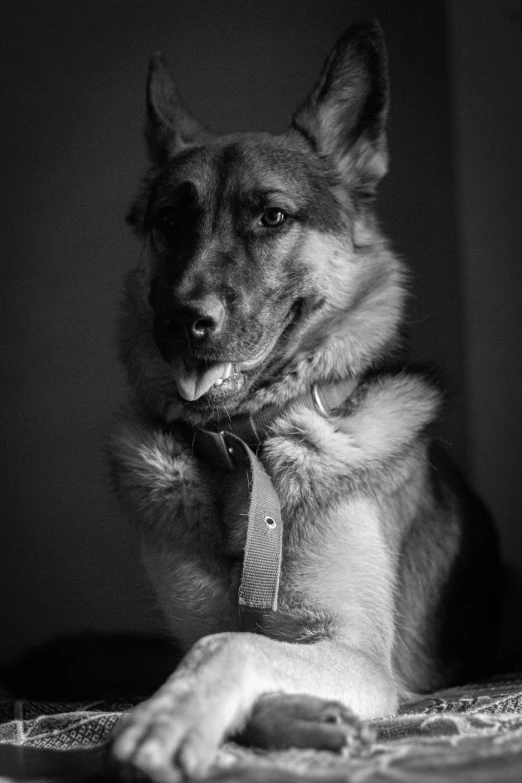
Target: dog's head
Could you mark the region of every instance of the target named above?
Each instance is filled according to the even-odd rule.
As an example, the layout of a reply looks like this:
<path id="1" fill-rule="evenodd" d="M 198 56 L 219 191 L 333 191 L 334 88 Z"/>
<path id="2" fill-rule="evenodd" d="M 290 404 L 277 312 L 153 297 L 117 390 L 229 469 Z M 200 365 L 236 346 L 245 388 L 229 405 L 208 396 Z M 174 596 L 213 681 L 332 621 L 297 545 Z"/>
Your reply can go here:
<path id="1" fill-rule="evenodd" d="M 181 416 L 196 422 L 291 397 L 316 380 L 332 380 L 359 373 L 378 358 L 395 338 L 402 308 L 402 270 L 378 231 L 371 207 L 376 188 L 387 167 L 385 128 L 388 105 L 387 67 L 382 34 L 377 23 L 352 26 L 334 47 L 310 96 L 293 117 L 291 128 L 282 135 L 244 134 L 215 137 L 207 132 L 190 116 L 178 98 L 160 55 L 152 57 L 149 76 L 147 137 L 153 166 L 128 219 L 145 240 L 147 263 L 129 276 L 122 334 L 123 354 L 132 381 L 147 405 L 166 418 Z"/>

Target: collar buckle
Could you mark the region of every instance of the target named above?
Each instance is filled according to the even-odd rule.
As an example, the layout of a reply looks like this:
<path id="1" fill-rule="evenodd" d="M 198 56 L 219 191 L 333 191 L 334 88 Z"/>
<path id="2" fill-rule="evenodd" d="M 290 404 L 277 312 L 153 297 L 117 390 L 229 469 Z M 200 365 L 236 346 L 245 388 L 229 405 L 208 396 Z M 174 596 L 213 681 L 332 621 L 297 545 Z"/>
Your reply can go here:
<path id="1" fill-rule="evenodd" d="M 315 382 L 311 387 L 310 391 L 313 403 L 316 410 L 319 414 L 325 418 L 328 418 L 328 412 L 325 407 L 319 393 L 318 385 Z"/>

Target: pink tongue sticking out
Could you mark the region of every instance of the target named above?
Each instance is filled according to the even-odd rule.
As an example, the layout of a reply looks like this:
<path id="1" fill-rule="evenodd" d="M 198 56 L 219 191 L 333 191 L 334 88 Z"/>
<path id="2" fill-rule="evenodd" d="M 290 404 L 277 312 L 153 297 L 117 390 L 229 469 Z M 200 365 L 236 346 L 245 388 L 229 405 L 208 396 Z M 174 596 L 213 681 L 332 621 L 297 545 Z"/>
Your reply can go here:
<path id="1" fill-rule="evenodd" d="M 176 383 L 178 392 L 181 397 L 188 401 L 193 401 L 199 398 L 207 392 L 214 383 L 223 377 L 226 373 L 228 363 L 217 363 L 200 364 L 188 369 L 183 360 L 180 358 L 175 360 L 172 368 Z"/>

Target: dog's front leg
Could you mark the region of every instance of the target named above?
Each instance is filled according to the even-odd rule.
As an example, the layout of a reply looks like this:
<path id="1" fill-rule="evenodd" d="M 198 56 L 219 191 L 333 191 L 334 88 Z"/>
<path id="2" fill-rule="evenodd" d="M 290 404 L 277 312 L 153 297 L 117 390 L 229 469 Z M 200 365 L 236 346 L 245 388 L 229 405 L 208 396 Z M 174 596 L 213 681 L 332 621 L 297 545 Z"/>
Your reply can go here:
<path id="1" fill-rule="evenodd" d="M 219 521 L 216 481 L 212 474 L 192 456 L 190 445 L 172 427 L 166 432 L 140 411 L 121 416 L 114 424 L 110 448 L 113 481 L 121 501 L 138 530 L 144 563 L 174 637 L 184 651 L 188 651 L 198 638 L 220 631 L 238 628 L 238 612 L 231 592 L 224 530 Z"/>
<path id="2" fill-rule="evenodd" d="M 175 781 L 182 775 L 199 776 L 207 771 L 222 740 L 238 731 L 247 721 L 257 700 L 267 693 L 298 694 L 306 692 L 311 705 L 310 697 L 325 700 L 340 700 L 361 716 L 383 715 L 396 709 L 396 696 L 392 679 L 376 660 L 342 642 L 324 641 L 306 645 L 281 642 L 250 633 L 230 633 L 206 636 L 197 643 L 173 675 L 155 695 L 123 718 L 116 732 L 113 753 L 118 760 L 148 775 L 157 781 Z M 308 728 L 309 741 L 302 744 L 337 747 L 342 743 L 337 739 L 328 744 L 322 736 L 318 741 Z M 317 722 L 330 723 L 333 715 L 316 709 Z M 332 725 L 333 732 L 339 735 L 343 727 Z M 296 706 L 302 711 L 303 702 L 296 701 Z M 336 717 L 343 718 L 341 707 Z"/>

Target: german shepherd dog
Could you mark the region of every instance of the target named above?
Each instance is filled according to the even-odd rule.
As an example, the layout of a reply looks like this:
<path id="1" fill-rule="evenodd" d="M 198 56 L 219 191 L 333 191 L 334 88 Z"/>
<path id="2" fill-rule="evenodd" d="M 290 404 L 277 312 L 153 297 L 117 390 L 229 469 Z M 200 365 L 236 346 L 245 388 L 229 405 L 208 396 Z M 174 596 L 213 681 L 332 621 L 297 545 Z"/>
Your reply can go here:
<path id="1" fill-rule="evenodd" d="M 488 515 L 426 433 L 439 408 L 441 394 L 425 372 L 396 366 L 405 301 L 405 269 L 381 233 L 372 207 L 377 186 L 388 167 L 385 134 L 388 105 L 387 61 L 380 25 L 370 22 L 350 27 L 333 48 L 314 88 L 283 134 L 248 133 L 215 137 L 190 117 L 171 83 L 161 55 L 152 57 L 149 75 L 147 135 L 152 164 L 128 217 L 144 247 L 141 262 L 127 277 L 121 328 L 121 353 L 135 397 L 128 413 L 119 416 L 111 443 L 112 469 L 119 496 L 139 531 L 145 566 L 173 635 L 187 655 L 162 688 L 121 720 L 112 745 L 116 759 L 160 781 L 204 775 L 224 738 L 239 734 L 263 747 L 343 748 L 360 730 L 359 720 L 394 714 L 401 700 L 486 672 L 492 651 L 497 598 L 496 541 Z M 257 474 L 273 492 L 260 523 L 250 521 Z M 243 585 L 265 588 L 268 572 L 268 601 L 240 598 Z M 210 445 L 194 448 L 200 434 L 211 432 L 222 461 L 212 459 Z M 245 444 L 236 423 L 249 423 L 257 437 Z M 248 552 L 255 534 L 261 535 L 261 549 Z"/>

